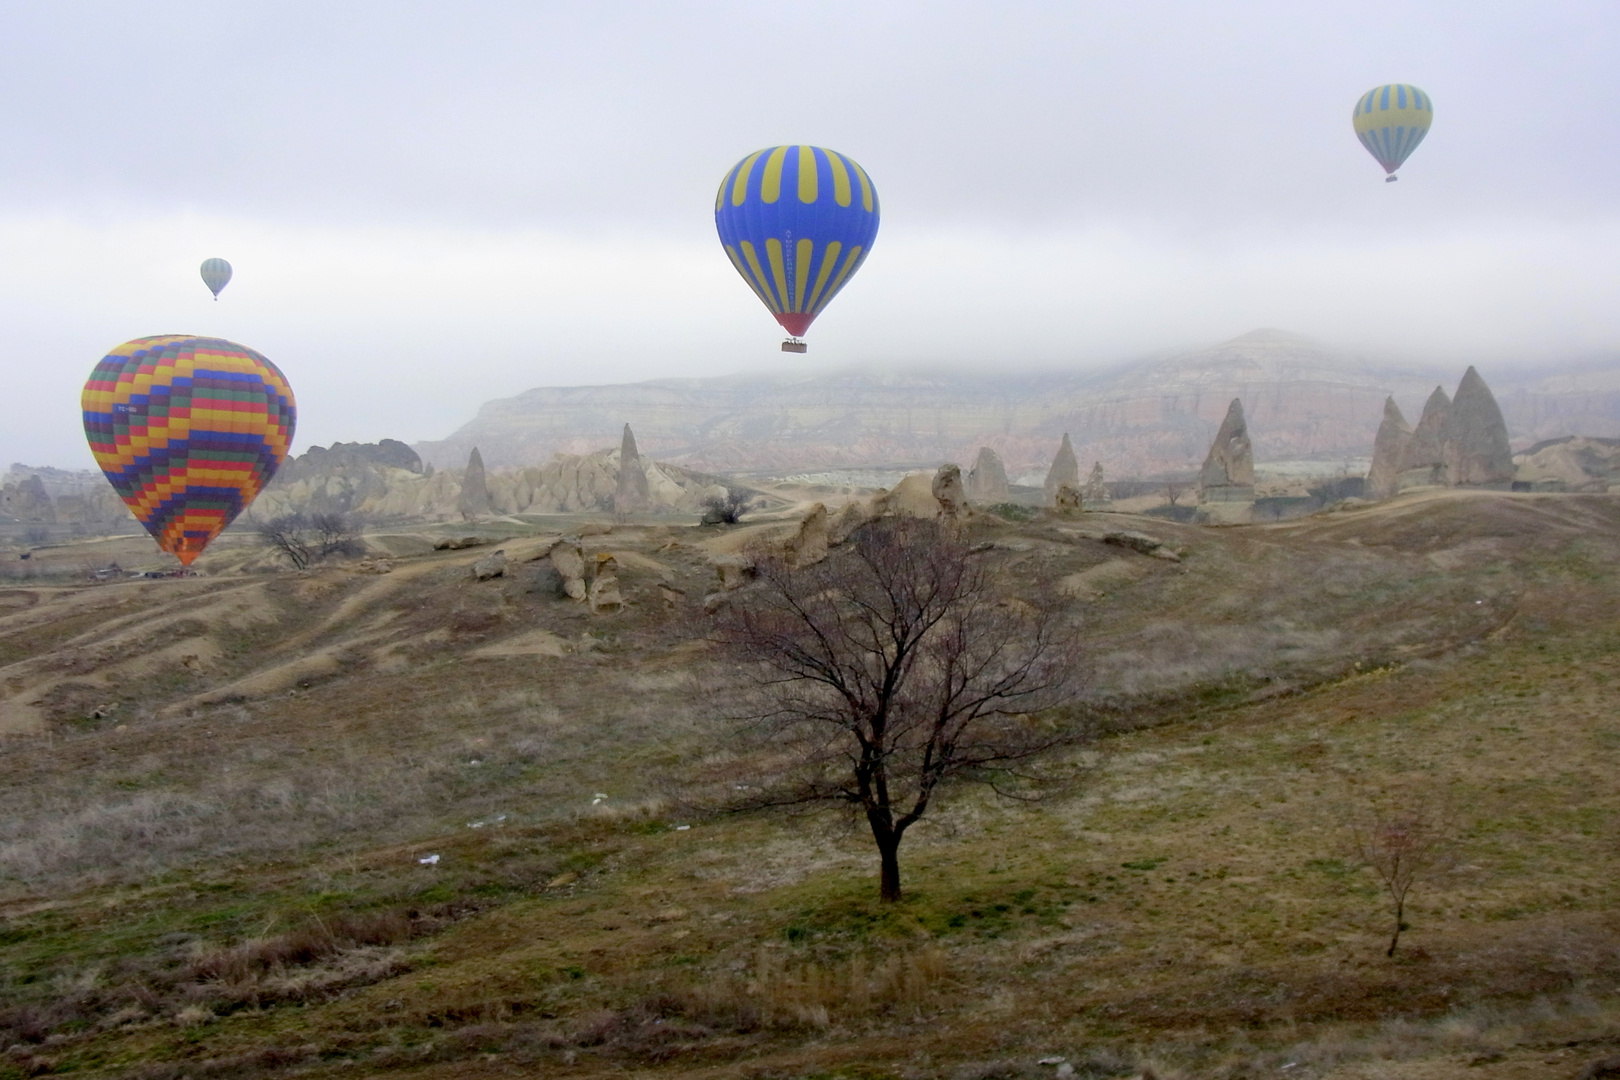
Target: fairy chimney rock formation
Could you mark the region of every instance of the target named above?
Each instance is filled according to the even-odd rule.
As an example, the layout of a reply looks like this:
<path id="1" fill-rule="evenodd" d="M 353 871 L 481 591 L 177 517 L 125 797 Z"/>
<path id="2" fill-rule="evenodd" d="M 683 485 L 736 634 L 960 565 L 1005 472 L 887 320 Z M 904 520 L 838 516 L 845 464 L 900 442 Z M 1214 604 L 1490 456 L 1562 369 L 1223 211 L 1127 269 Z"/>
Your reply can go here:
<path id="1" fill-rule="evenodd" d="M 465 520 L 489 514 L 492 510 L 490 495 L 487 486 L 485 468 L 479 451 L 475 446 L 471 451 L 458 496 L 457 509 Z"/>
<path id="2" fill-rule="evenodd" d="M 1418 424 L 1407 441 L 1397 477 L 1397 490 L 1403 491 L 1413 487 L 1439 485 L 1448 485 L 1450 481 L 1446 449 L 1451 401 L 1442 388 L 1437 386 L 1426 402 Z"/>
<path id="3" fill-rule="evenodd" d="M 1064 433 L 1060 447 L 1044 481 L 1045 502 L 1048 507 L 1056 507 L 1058 490 L 1066 485 L 1078 491 L 1081 486 L 1078 463 L 1072 447 L 1069 434 Z"/>
<path id="4" fill-rule="evenodd" d="M 1450 484 L 1454 486 L 1487 487 L 1511 487 L 1515 471 L 1506 425 L 1501 411 L 1489 388 L 1474 367 L 1470 366 L 1465 373 L 1451 402 L 1443 441 Z"/>
<path id="5" fill-rule="evenodd" d="M 1003 461 L 995 451 L 986 447 L 981 447 L 966 480 L 966 494 L 969 501 L 980 506 L 990 506 L 1008 501 L 1010 497 L 1010 488 Z"/>
<path id="6" fill-rule="evenodd" d="M 1090 476 L 1081 492 L 1084 506 L 1091 509 L 1097 509 L 1111 501 L 1111 496 L 1105 483 L 1103 469 L 1100 462 L 1095 462 Z"/>
<path id="7" fill-rule="evenodd" d="M 1372 461 L 1366 483 L 1366 494 L 1368 498 L 1381 500 L 1391 498 L 1398 490 L 1398 474 L 1413 432 L 1393 398 L 1389 397 L 1385 402 L 1383 418 L 1375 439 Z"/>
<path id="8" fill-rule="evenodd" d="M 954 464 L 945 464 L 939 468 L 931 484 L 931 494 L 938 501 L 942 518 L 954 520 L 968 515 L 968 502 L 959 466 Z"/>
<path id="9" fill-rule="evenodd" d="M 1240 399 L 1233 398 L 1200 472 L 1199 485 L 1199 502 L 1252 502 L 1254 498 L 1254 474 L 1252 449 Z"/>
<path id="10" fill-rule="evenodd" d="M 646 512 L 650 508 L 651 496 L 645 468 L 641 461 L 630 426 L 627 422 L 624 427 L 618 466 L 617 486 L 614 501 L 614 511 L 619 514 Z"/>

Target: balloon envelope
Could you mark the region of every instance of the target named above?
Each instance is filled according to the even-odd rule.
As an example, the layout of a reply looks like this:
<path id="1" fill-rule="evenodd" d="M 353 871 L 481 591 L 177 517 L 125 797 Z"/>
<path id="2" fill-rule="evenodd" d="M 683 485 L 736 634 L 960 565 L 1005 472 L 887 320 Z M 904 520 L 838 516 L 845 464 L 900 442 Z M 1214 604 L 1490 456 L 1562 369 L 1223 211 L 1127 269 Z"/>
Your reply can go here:
<path id="1" fill-rule="evenodd" d="M 251 503 L 287 456 L 294 430 L 297 405 L 285 377 L 269 360 L 251 349 L 217 338 L 169 335 L 135 339 L 115 348 L 96 366 L 82 392 L 83 423 L 91 449 L 108 480 L 162 549 L 172 553 L 186 566 Z"/>
<path id="2" fill-rule="evenodd" d="M 200 275 L 217 300 L 219 293 L 230 282 L 232 275 L 232 267 L 226 260 L 219 258 L 209 258 L 200 265 Z"/>
<path id="3" fill-rule="evenodd" d="M 734 267 L 790 335 L 799 336 L 854 275 L 870 251 L 881 217 L 877 193 L 865 171 L 849 157 L 822 148 L 801 145 L 771 147 L 749 155 L 728 172 L 716 197 L 715 216 L 720 239 Z"/>
<path id="4" fill-rule="evenodd" d="M 1408 84 L 1388 84 L 1369 91 L 1358 100 L 1353 115 L 1354 130 L 1364 146 L 1389 174 L 1393 174 L 1423 139 L 1429 130 L 1433 116 L 1432 102 L 1426 93 Z"/>

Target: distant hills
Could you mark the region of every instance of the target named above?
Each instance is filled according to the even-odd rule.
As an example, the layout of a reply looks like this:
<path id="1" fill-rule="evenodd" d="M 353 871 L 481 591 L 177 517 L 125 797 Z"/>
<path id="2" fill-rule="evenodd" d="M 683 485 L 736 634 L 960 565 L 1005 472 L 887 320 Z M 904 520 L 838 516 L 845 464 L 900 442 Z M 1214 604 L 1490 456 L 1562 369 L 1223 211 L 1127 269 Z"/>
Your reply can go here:
<path id="1" fill-rule="evenodd" d="M 840 371 L 821 375 L 759 375 L 653 381 L 623 385 L 538 388 L 484 404 L 474 419 L 446 439 L 415 444 L 425 462 L 459 469 L 475 445 L 490 466 L 540 463 L 558 452 L 583 453 L 614 445 L 625 422 L 631 423 L 644 455 L 709 472 L 799 471 L 972 460 L 980 444 L 996 448 L 1014 475 L 1043 472 L 1066 431 L 1083 466 L 1100 460 L 1111 479 L 1179 472 L 1197 467 L 1232 397 L 1242 397 L 1258 461 L 1369 456 L 1387 394 L 1414 416 L 1435 385 L 1454 386 L 1463 366 L 1391 368 L 1280 330 L 1262 329 L 1207 348 L 1097 371 L 1024 373 Z M 1506 416 L 1515 448 L 1566 435 L 1620 436 L 1620 363 L 1617 359 L 1578 368 L 1481 367 Z"/>

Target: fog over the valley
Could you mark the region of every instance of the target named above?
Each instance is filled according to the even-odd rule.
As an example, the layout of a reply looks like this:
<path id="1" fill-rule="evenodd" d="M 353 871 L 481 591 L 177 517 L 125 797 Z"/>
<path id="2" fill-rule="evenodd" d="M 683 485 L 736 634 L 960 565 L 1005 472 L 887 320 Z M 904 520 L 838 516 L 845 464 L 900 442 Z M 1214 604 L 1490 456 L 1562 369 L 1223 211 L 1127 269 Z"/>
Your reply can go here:
<path id="1" fill-rule="evenodd" d="M 262 351 L 284 369 L 300 397 L 299 448 L 336 439 L 442 439 L 487 400 L 533 387 L 778 369 L 780 331 L 720 252 L 711 216 L 716 183 L 743 154 L 772 143 L 807 142 L 843 150 L 867 168 L 882 195 L 883 229 L 861 274 L 812 329 L 801 369 L 936 365 L 997 369 L 1108 364 L 1273 325 L 1390 359 L 1525 365 L 1620 351 L 1620 141 L 1620 9 L 1607 0 L 1530 5 L 1447 2 L 1377 8 L 1317 3 L 823 3 L 790 7 L 728 3 L 211 3 L 0 2 L 0 387 L 0 461 L 89 467 L 77 415 L 79 385 L 104 351 L 131 336 L 176 332 L 222 335 Z M 1434 97 L 1436 122 L 1392 185 L 1351 134 L 1350 109 L 1359 93 L 1385 81 L 1413 82 Z M 196 275 L 207 256 L 229 258 L 237 276 L 215 304 Z"/>

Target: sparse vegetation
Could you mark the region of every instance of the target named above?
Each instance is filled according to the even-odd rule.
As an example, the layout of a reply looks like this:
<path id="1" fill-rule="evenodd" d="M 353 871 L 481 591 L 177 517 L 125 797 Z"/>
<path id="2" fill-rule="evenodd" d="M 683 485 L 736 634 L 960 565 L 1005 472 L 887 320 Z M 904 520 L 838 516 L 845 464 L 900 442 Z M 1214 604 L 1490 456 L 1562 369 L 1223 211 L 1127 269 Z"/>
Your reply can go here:
<path id="1" fill-rule="evenodd" d="M 1081 789 L 1028 805 L 970 785 L 935 803 L 907 835 L 903 898 L 886 904 L 871 886 L 872 839 L 829 818 L 696 814 L 688 808 L 754 746 L 713 739 L 741 670 L 705 643 L 707 617 L 670 617 L 650 602 L 666 580 L 693 597 L 714 587 L 700 542 L 735 543 L 736 534 L 622 527 L 585 545 L 618 553 L 627 611 L 602 617 L 506 578 L 474 587 L 464 551 L 398 558 L 388 576 L 317 566 L 303 576 L 220 572 L 260 550 L 227 535 L 194 579 L 0 588 L 0 723 L 37 700 L 42 728 L 10 734 L 0 764 L 0 1076 L 75 1072 L 112 1078 L 547 1075 L 1049 1077 L 1059 1055 L 1081 1076 L 1161 1077 L 1570 1075 L 1620 1044 L 1619 886 L 1620 728 L 1607 704 L 1620 680 L 1619 500 L 1450 492 L 1437 498 L 1247 530 L 1141 524 L 1187 552 L 1182 564 L 1148 558 L 1051 527 L 980 521 L 963 538 L 1002 568 L 1001 599 L 1027 604 L 1096 566 L 1133 569 L 1088 599 L 1064 602 L 1088 627 L 1077 687 L 1087 708 L 1111 718 L 1106 753 Z M 1381 881 L 1344 848 L 1346 775 L 1371 791 L 1417 783 L 1467 809 L 1467 863 L 1414 885 L 1393 962 Z M 118 547 L 40 552 L 47 567 L 132 560 Z M 530 655 L 480 656 L 544 631 L 559 648 Z"/>
<path id="2" fill-rule="evenodd" d="M 728 487 L 724 495 L 712 495 L 703 500 L 705 519 L 724 524 L 737 524 L 752 505 L 752 495 L 744 489 Z"/>
<path id="3" fill-rule="evenodd" d="M 1007 604 L 1005 585 L 992 562 L 938 522 L 900 517 L 867 525 L 843 549 L 809 568 L 793 569 L 783 560 L 765 557 L 756 564 L 758 582 L 725 611 L 718 638 L 753 670 L 762 698 L 751 723 L 766 743 L 769 763 L 736 804 L 764 807 L 839 804 L 864 817 L 879 851 L 881 899 L 891 902 L 901 899 L 898 851 L 906 831 L 921 819 L 944 784 L 975 780 L 1007 795 L 1029 781 L 1039 759 L 1089 739 L 1090 728 L 1040 716 L 1067 701 L 1080 655 L 1076 631 L 1051 607 Z"/>
<path id="4" fill-rule="evenodd" d="M 1437 877 L 1457 865 L 1458 833 L 1453 814 L 1427 787 L 1408 785 L 1367 795 L 1350 814 L 1350 837 L 1354 856 L 1377 876 L 1388 899 L 1393 920 L 1393 929 L 1385 956 L 1394 957 L 1402 933 L 1410 928 L 1405 921 L 1408 899 L 1418 883 L 1433 887 Z"/>
<path id="5" fill-rule="evenodd" d="M 334 557 L 353 557 L 364 553 L 365 548 L 360 536 L 360 525 L 352 516 L 338 513 L 290 513 L 266 520 L 256 526 L 256 533 L 264 546 L 285 557 L 298 569 L 305 569 L 315 563 Z"/>

